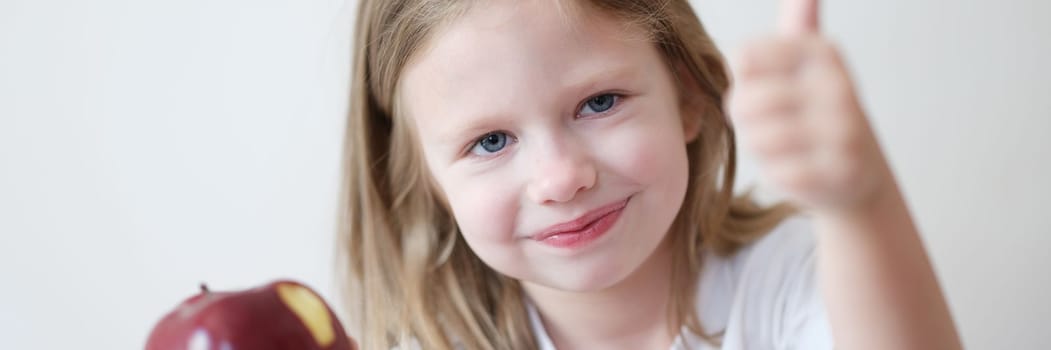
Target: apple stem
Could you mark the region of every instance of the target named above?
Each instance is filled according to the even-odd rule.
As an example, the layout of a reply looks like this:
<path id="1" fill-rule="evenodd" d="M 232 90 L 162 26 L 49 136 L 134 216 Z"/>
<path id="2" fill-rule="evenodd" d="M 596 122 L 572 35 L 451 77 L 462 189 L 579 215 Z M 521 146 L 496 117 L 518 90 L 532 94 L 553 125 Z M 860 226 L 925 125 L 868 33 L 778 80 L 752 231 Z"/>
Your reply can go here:
<path id="1" fill-rule="evenodd" d="M 201 282 L 200 285 L 201 293 L 208 294 L 210 291 L 205 283 Z"/>

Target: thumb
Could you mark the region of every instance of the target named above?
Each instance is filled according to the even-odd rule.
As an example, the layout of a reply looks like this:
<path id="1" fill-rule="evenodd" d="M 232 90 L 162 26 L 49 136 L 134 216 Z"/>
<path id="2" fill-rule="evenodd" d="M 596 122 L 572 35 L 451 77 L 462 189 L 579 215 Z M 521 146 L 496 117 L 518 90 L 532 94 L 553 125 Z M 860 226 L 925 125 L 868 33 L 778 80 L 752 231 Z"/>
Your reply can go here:
<path id="1" fill-rule="evenodd" d="M 781 6 L 778 27 L 780 33 L 785 34 L 797 35 L 812 34 L 819 32 L 819 9 L 818 0 L 781 0 Z"/>

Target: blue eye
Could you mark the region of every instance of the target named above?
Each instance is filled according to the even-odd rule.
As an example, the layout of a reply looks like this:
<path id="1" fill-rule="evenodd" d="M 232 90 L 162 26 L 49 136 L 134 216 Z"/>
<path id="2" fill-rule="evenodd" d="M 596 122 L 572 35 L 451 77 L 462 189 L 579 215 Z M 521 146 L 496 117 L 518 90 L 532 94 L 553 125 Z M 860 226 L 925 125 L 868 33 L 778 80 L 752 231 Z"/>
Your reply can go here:
<path id="1" fill-rule="evenodd" d="M 508 142 L 508 135 L 503 132 L 491 132 L 478 139 L 472 148 L 471 153 L 478 155 L 485 155 L 495 153 L 505 148 Z"/>
<path id="2" fill-rule="evenodd" d="M 618 99 L 618 95 L 607 93 L 590 98 L 582 107 L 580 113 L 583 116 L 604 112 L 609 110 L 614 106 Z"/>

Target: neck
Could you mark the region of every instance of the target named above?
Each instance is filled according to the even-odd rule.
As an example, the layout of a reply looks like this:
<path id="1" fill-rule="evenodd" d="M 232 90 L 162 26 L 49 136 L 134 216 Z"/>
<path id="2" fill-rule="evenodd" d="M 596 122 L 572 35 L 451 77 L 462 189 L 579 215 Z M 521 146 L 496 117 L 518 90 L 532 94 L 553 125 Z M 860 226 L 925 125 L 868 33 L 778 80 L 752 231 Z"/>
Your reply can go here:
<path id="1" fill-rule="evenodd" d="M 678 330 L 669 326 L 668 307 L 670 293 L 671 259 L 669 243 L 666 239 L 643 264 L 623 280 L 606 289 L 588 292 L 570 292 L 558 290 L 522 281 L 523 288 L 536 306 L 548 335 L 556 347 L 561 350 L 576 349 L 670 349 Z"/>

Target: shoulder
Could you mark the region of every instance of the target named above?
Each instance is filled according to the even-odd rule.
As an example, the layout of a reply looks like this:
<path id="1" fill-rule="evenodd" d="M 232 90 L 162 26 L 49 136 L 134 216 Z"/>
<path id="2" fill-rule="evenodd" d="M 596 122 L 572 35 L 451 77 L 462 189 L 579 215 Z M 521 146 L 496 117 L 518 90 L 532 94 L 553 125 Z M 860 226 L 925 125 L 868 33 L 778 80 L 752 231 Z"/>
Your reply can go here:
<path id="1" fill-rule="evenodd" d="M 737 253 L 731 257 L 734 264 L 742 268 L 739 272 L 756 272 L 757 269 L 764 270 L 771 264 L 787 267 L 792 266 L 797 267 L 807 259 L 814 256 L 817 244 L 812 220 L 806 216 L 797 215 L 785 219 L 771 231 L 756 241 L 744 247 Z"/>
<path id="2" fill-rule="evenodd" d="M 722 287 L 724 293 L 736 291 L 742 283 L 756 283 L 750 280 L 763 277 L 772 278 L 785 275 L 793 270 L 807 269 L 808 261 L 815 256 L 816 241 L 811 220 L 806 216 L 796 215 L 787 218 L 769 232 L 757 240 L 743 247 L 733 255 L 722 257 L 705 251 L 703 271 L 701 279 L 702 289 L 710 289 L 715 286 Z"/>
<path id="3" fill-rule="evenodd" d="M 719 314 L 726 314 L 729 310 L 730 302 L 737 297 L 742 286 L 754 285 L 762 280 L 776 279 L 784 276 L 792 270 L 806 269 L 806 260 L 813 256 L 817 245 L 809 218 L 802 216 L 792 216 L 784 220 L 777 226 L 759 239 L 743 247 L 731 256 L 720 256 L 704 251 L 702 275 L 699 281 L 698 292 L 699 304 L 706 304 L 708 314 L 713 309 L 725 309 Z M 726 315 L 718 315 L 714 318 L 724 318 Z M 713 319 L 710 323 L 723 323 Z"/>
<path id="4" fill-rule="evenodd" d="M 724 349 L 781 348 L 798 348 L 802 344 L 820 349 L 829 341 L 824 309 L 817 284 L 816 257 L 817 240 L 811 220 L 804 216 L 794 216 L 786 219 L 766 235 L 729 257 L 706 256 L 704 270 L 698 290 L 698 311 L 702 321 L 712 331 L 724 331 Z"/>

